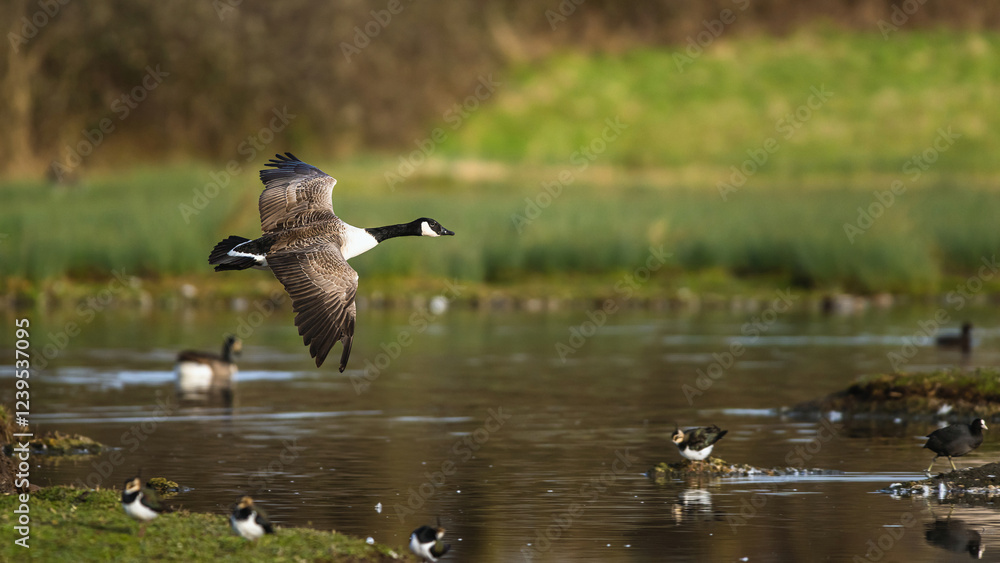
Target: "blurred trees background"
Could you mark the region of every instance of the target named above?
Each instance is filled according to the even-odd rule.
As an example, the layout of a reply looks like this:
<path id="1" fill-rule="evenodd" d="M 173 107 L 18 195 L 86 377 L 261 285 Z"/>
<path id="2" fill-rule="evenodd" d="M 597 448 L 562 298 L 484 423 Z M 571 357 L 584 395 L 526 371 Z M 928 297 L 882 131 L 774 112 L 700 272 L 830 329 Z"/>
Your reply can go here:
<path id="1" fill-rule="evenodd" d="M 906 28 L 951 27 L 972 29 L 995 28 L 1000 24 L 1000 4 L 969 1 L 947 3 L 877 0 L 755 0 L 667 1 L 553 0 L 538 2 L 503 0 L 432 2 L 393 0 L 323 2 L 319 1 L 182 0 L 161 2 L 125 0 L 8 0 L 0 18 L 6 36 L 7 55 L 0 60 L 0 171 L 8 175 L 42 176 L 54 161 L 65 163 L 80 142 L 115 146 L 84 155 L 83 166 L 120 164 L 107 159 L 128 157 L 132 162 L 234 158 L 241 142 L 266 127 L 275 109 L 285 108 L 297 118 L 277 134 L 283 150 L 309 145 L 313 150 L 341 156 L 408 146 L 484 76 L 516 64 L 529 63 L 557 50 L 617 51 L 641 44 L 683 45 L 726 9 L 744 7 L 733 33 L 784 33 L 804 23 L 817 22 L 880 34 L 877 21 L 908 11 Z M 153 90 L 142 88 L 151 70 L 166 74 Z M 114 130 L 101 132 L 102 120 Z"/>

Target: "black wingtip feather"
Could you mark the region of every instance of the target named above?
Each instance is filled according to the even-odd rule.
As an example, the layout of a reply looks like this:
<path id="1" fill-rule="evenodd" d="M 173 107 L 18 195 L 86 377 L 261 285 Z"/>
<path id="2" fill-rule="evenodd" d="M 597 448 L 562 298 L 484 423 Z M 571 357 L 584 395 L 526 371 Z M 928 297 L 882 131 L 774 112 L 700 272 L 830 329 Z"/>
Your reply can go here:
<path id="1" fill-rule="evenodd" d="M 228 237 L 217 244 L 213 249 L 210 254 L 208 261 L 210 265 L 220 264 L 234 258 L 229 256 L 228 252 L 240 244 L 249 241 L 250 239 L 234 235 Z"/>
<path id="2" fill-rule="evenodd" d="M 266 164 L 266 166 L 270 166 L 276 168 L 280 168 L 291 163 L 301 163 L 302 161 L 289 152 L 286 152 L 285 155 L 276 154 L 274 159 L 269 160 Z"/>
<path id="3" fill-rule="evenodd" d="M 352 347 L 353 341 L 353 337 L 349 337 L 344 340 L 344 347 L 341 358 L 341 362 L 339 368 L 339 370 L 341 373 L 345 371 L 347 363 L 349 359 Z"/>
<path id="4" fill-rule="evenodd" d="M 217 244 L 210 254 L 208 261 L 210 265 L 216 265 L 215 271 L 238 270 L 248 269 L 256 265 L 256 261 L 252 258 L 246 257 L 235 257 L 228 254 L 232 249 L 241 244 L 250 240 L 246 238 L 234 235 L 227 238 Z"/>
<path id="5" fill-rule="evenodd" d="M 311 354 L 315 357 L 316 366 L 319 367 L 324 363 L 329 351 L 329 347 L 327 350 L 323 351 L 318 350 L 315 343 L 319 341 L 314 339 L 314 345 L 310 349 Z"/>
<path id="6" fill-rule="evenodd" d="M 284 155 L 276 154 L 274 158 L 268 161 L 265 166 L 270 167 L 259 171 L 259 175 L 260 179 L 265 185 L 272 181 L 288 177 L 297 173 L 302 173 L 315 169 L 312 166 L 305 163 L 293 155 L 290 151 Z"/>

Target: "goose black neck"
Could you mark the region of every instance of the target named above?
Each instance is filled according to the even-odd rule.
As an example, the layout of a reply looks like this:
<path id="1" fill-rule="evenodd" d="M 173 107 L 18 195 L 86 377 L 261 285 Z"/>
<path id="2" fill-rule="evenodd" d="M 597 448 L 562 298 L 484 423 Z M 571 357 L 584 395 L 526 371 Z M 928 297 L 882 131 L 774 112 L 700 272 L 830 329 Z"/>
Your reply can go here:
<path id="1" fill-rule="evenodd" d="M 233 348 L 235 344 L 235 339 L 231 338 L 227 338 L 223 345 L 221 358 L 224 362 L 229 363 L 233 363 Z"/>
<path id="2" fill-rule="evenodd" d="M 404 236 L 419 236 L 422 234 L 418 220 L 410 223 L 385 226 L 381 227 L 367 228 L 365 230 L 380 243 L 385 240 L 392 238 Z"/>

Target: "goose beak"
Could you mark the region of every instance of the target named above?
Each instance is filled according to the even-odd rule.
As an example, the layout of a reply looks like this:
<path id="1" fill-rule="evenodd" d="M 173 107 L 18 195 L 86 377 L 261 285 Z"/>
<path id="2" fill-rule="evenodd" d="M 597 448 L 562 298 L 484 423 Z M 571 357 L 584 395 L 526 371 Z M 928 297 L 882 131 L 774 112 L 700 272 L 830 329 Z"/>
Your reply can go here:
<path id="1" fill-rule="evenodd" d="M 454 232 L 447 229 L 443 227 L 441 227 L 441 233 L 439 234 L 446 236 L 454 236 L 455 234 Z"/>

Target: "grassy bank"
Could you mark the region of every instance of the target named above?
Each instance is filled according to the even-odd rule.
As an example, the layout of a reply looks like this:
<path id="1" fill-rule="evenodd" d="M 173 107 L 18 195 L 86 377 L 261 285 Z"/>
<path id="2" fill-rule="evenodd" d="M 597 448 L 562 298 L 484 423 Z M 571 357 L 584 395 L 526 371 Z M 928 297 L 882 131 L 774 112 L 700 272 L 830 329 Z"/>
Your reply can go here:
<path id="1" fill-rule="evenodd" d="M 149 524 L 144 537 L 137 537 L 138 525 L 125 514 L 120 505 L 120 492 L 106 490 L 89 492 L 67 487 L 53 487 L 33 493 L 30 499 L 31 532 L 28 551 L 8 540 L 0 549 L 0 558 L 10 561 L 31 559 L 41 561 L 291 561 L 349 561 L 353 562 L 402 560 L 415 561 L 408 553 L 395 552 L 384 546 L 366 544 L 364 540 L 329 532 L 299 528 L 279 528 L 276 534 L 251 543 L 235 535 L 229 526 L 226 515 L 201 514 L 182 511 L 163 515 Z M 0 496 L 0 521 L 6 530 L 12 531 L 18 501 L 15 495 Z"/>

